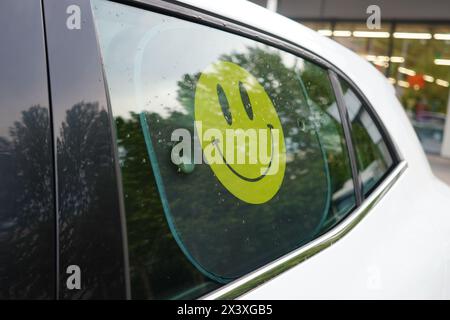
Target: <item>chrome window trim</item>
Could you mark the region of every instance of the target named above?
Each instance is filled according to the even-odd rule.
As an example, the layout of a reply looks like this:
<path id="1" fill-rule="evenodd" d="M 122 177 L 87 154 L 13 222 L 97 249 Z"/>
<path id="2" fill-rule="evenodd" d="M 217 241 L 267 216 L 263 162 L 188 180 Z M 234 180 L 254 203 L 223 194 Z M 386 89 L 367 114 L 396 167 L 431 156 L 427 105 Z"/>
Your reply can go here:
<path id="1" fill-rule="evenodd" d="M 406 161 L 401 161 L 390 173 L 362 204 L 351 213 L 339 224 L 329 231 L 305 245 L 266 265 L 200 298 L 202 300 L 225 299 L 235 299 L 265 283 L 273 279 L 284 272 L 298 265 L 316 254 L 329 247 L 342 238 L 356 226 L 384 196 L 392 187 L 405 171 L 408 166 Z"/>

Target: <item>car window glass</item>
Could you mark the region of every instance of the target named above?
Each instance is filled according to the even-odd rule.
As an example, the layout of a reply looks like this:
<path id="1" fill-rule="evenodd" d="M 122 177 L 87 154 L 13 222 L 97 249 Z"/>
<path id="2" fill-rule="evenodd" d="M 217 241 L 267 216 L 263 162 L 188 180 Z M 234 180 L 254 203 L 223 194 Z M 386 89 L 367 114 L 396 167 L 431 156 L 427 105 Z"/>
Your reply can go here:
<path id="1" fill-rule="evenodd" d="M 362 185 L 364 195 L 368 195 L 382 178 L 393 164 L 393 160 L 381 133 L 375 122 L 370 114 L 366 105 L 350 87 L 346 81 L 340 80 L 344 97 L 344 101 L 347 109 L 351 124 L 353 140 L 356 154 L 357 164 Z"/>
<path id="2" fill-rule="evenodd" d="M 249 39 L 205 26 L 123 5 L 96 0 L 93 5 L 117 135 L 117 145 L 121 170 L 127 223 L 132 293 L 133 298 L 183 298 L 196 297 L 233 280 L 303 245 L 341 220 L 354 206 L 354 191 L 347 151 L 334 96 L 326 70 L 293 55 Z"/>

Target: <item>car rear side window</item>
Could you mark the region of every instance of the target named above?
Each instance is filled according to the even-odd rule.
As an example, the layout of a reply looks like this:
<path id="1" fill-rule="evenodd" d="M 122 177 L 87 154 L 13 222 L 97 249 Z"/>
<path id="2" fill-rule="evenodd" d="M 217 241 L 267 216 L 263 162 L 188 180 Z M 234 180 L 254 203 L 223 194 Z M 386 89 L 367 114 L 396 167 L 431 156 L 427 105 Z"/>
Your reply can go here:
<path id="1" fill-rule="evenodd" d="M 392 166 L 394 162 L 380 129 L 369 112 L 368 107 L 363 101 L 355 92 L 345 80 L 340 79 L 345 106 L 346 106 L 351 124 L 352 135 L 360 179 L 362 183 L 363 193 L 366 197 L 371 192 L 382 179 Z"/>
<path id="2" fill-rule="evenodd" d="M 343 219 L 355 206 L 354 188 L 346 145 L 336 103 L 327 70 L 291 54 L 243 37 L 205 26 L 128 6 L 96 0 L 93 7 L 117 135 L 116 139 L 121 171 L 127 223 L 132 298 L 194 298 L 206 293 L 280 257 L 303 245 Z"/>

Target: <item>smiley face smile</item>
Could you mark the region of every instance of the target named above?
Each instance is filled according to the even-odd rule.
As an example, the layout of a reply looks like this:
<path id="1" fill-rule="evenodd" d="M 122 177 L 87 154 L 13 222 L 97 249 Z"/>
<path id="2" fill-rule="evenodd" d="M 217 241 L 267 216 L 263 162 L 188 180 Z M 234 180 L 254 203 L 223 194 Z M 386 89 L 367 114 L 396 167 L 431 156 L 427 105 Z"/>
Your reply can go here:
<path id="1" fill-rule="evenodd" d="M 251 182 L 255 182 L 260 180 L 264 178 L 267 174 L 271 168 L 272 163 L 273 159 L 273 135 L 272 131 L 273 127 L 271 124 L 266 125 L 269 129 L 271 137 L 271 153 L 270 160 L 265 170 L 259 177 L 255 178 L 249 178 L 242 175 L 235 170 L 227 161 L 219 145 L 218 145 L 220 141 L 218 138 L 212 140 L 212 142 L 211 142 L 217 149 L 224 162 L 230 170 L 233 173 L 240 178 L 247 181 Z"/>

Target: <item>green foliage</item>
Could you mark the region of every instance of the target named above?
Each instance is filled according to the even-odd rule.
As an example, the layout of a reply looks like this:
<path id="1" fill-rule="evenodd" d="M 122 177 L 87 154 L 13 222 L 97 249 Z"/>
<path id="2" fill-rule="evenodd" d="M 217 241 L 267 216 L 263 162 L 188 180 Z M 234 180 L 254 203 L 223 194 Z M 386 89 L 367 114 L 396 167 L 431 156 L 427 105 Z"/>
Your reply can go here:
<path id="1" fill-rule="evenodd" d="M 186 128 L 193 135 L 195 86 L 200 73 L 184 75 L 178 82 L 178 100 L 184 111 L 171 113 L 167 118 L 149 110 L 147 117 L 163 183 L 171 212 L 164 212 L 155 179 L 137 114 L 131 113 L 129 118 L 116 118 L 117 135 L 126 211 L 133 296 L 143 298 L 194 297 L 219 285 L 208 278 L 225 276 L 225 281 L 239 276 L 282 255 L 301 245 L 320 232 L 321 221 L 348 211 L 349 207 L 335 203 L 329 208 L 329 198 L 351 178 L 342 131 L 339 123 L 326 110 L 333 104 L 334 99 L 326 71 L 297 59 L 297 65 L 287 67 L 279 52 L 259 47 L 248 47 L 246 52 L 223 55 L 221 59 L 233 62 L 250 71 L 260 82 L 273 102 L 283 126 L 289 156 L 283 185 L 277 195 L 269 202 L 258 206 L 247 204 L 235 198 L 221 185 L 207 165 L 197 165 L 190 175 L 181 174 L 169 159 L 173 143 L 170 139 L 173 129 Z M 321 142 L 318 138 L 318 134 L 332 137 Z M 305 129 L 299 130 L 299 122 L 305 123 Z M 327 182 L 327 172 L 334 178 Z"/>

